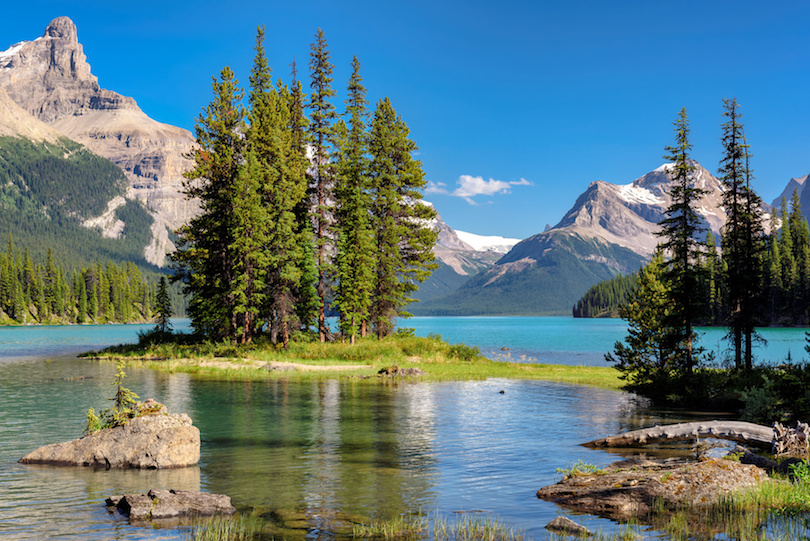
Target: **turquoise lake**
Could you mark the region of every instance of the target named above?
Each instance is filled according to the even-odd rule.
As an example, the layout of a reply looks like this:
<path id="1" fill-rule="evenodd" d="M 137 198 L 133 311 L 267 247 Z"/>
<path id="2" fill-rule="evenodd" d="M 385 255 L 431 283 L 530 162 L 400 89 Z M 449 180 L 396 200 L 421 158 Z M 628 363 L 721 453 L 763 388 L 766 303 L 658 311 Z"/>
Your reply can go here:
<path id="1" fill-rule="evenodd" d="M 131 525 L 120 515 L 108 512 L 102 502 L 109 496 L 161 487 L 227 493 L 240 510 L 299 514 L 310 524 L 305 539 L 329 539 L 328 520 L 341 514 L 374 519 L 421 512 L 452 518 L 464 513 L 485 513 L 525 532 L 527 539 L 548 539 L 544 525 L 561 513 L 593 529 L 611 533 L 620 527 L 609 520 L 573 513 L 535 497 L 536 489 L 559 480 L 558 468 L 567 468 L 578 460 L 603 466 L 619 458 L 616 454 L 583 448 L 580 443 L 602 436 L 654 424 L 703 418 L 700 414 L 656 410 L 632 394 L 552 383 L 495 379 L 477 382 L 365 384 L 351 381 L 236 383 L 199 381 L 185 374 L 161 374 L 131 367 L 125 384 L 143 398 L 152 397 L 167 404 L 171 412 L 188 412 L 202 433 L 201 463 L 196 467 L 170 471 L 113 471 L 21 465 L 16 460 L 38 446 L 80 436 L 88 407 L 108 408 L 114 365 L 74 357 L 79 352 L 137 339 L 137 332 L 150 326 L 106 326 L 1 328 L 0 342 L 0 539 L 185 539 L 187 529 L 156 529 Z M 602 365 L 604 352 L 626 332 L 620 320 L 575 320 L 571 318 L 415 318 L 404 324 L 422 335 L 436 332 L 449 341 L 479 346 L 486 354 L 530 362 Z M 790 349 L 794 361 L 803 357 L 804 329 L 768 329 L 764 333 L 776 361 Z M 722 331 L 709 330 L 703 342 L 722 338 Z"/>

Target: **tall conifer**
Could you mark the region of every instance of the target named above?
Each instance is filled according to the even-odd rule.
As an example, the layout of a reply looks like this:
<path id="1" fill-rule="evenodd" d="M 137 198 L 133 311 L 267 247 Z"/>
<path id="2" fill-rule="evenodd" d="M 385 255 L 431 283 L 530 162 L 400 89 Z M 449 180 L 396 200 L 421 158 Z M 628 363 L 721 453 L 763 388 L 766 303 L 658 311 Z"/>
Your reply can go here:
<path id="1" fill-rule="evenodd" d="M 375 285 L 371 316 L 375 332 L 381 339 L 392 331 L 396 317 L 410 315 L 403 309 L 412 301 L 411 294 L 418 288 L 417 284 L 425 280 L 436 266 L 432 250 L 438 234 L 428 223 L 437 216 L 435 210 L 421 200 L 421 190 L 426 184 L 420 162 L 412 157 L 418 147 L 409 137 L 409 129 L 392 107 L 389 98 L 378 101 L 372 123 L 369 141 L 370 165 L 370 186 L 372 201 L 372 224 L 376 240 Z"/>
<path id="2" fill-rule="evenodd" d="M 689 125 L 685 107 L 680 112 L 674 126 L 676 137 L 676 146 L 667 146 L 667 159 L 673 162 L 669 174 L 673 181 L 669 192 L 671 203 L 665 212 L 666 218 L 660 222 L 661 230 L 659 234 L 663 239 L 661 246 L 670 256 L 667 266 L 666 279 L 671 291 L 673 305 L 669 315 L 670 319 L 669 326 L 677 330 L 675 348 L 679 353 L 684 371 L 691 373 L 695 365 L 693 346 L 695 335 L 693 328 L 694 319 L 701 307 L 701 302 L 695 292 L 699 290 L 699 270 L 698 261 L 703 253 L 699 237 L 704 228 L 696 210 L 699 200 L 707 192 L 696 186 L 692 175 L 696 167 L 690 158 Z"/>
<path id="3" fill-rule="evenodd" d="M 752 343 L 756 335 L 754 327 L 757 321 L 757 306 L 763 280 L 762 257 L 765 248 L 762 221 L 761 201 L 751 186 L 750 152 L 745 137 L 736 99 L 724 99 L 724 116 L 728 119 L 723 125 L 722 143 L 724 152 L 719 169 L 719 177 L 724 186 L 723 205 L 727 215 L 723 238 L 723 256 L 726 263 L 726 277 L 729 335 L 734 351 L 735 367 L 751 370 L 753 363 Z"/>
<path id="4" fill-rule="evenodd" d="M 337 241 L 337 285 L 336 304 L 340 313 L 340 326 L 343 335 L 353 344 L 357 335 L 365 335 L 369 314 L 373 284 L 373 270 L 374 250 L 369 211 L 371 206 L 369 195 L 367 136 L 368 101 L 359 71 L 360 67 L 358 59 L 354 56 L 346 103 L 346 113 L 348 117 L 348 125 L 340 121 L 337 125 L 337 147 L 335 201 L 338 236 Z"/>
<path id="5" fill-rule="evenodd" d="M 319 28 L 316 34 L 316 40 L 311 46 L 310 58 L 311 92 L 308 107 L 311 111 L 309 127 L 311 138 L 313 166 L 311 170 L 312 178 L 312 202 L 314 206 L 313 218 L 315 234 L 316 263 L 318 272 L 317 289 L 320 304 L 318 310 L 318 332 L 320 341 L 325 341 L 329 335 L 325 320 L 330 276 L 331 257 L 333 252 L 331 231 L 333 218 L 332 214 L 334 175 L 334 169 L 330 161 L 334 140 L 334 123 L 338 117 L 331 99 L 337 94 L 331 85 L 333 69 L 327 43 L 323 31 Z"/>

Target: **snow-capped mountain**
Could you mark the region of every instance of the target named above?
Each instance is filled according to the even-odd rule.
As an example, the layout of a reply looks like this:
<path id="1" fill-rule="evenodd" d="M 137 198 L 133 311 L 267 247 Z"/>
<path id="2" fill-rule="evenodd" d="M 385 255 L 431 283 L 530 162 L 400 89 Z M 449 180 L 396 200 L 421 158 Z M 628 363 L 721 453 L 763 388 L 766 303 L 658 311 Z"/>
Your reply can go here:
<path id="1" fill-rule="evenodd" d="M 450 295 L 417 305 L 413 311 L 419 315 L 531 314 L 570 313 L 571 307 L 591 285 L 620 273 L 636 271 L 649 257 L 659 242 L 659 223 L 671 201 L 668 191 L 672 184 L 669 174 L 672 164 L 665 164 L 627 184 L 613 184 L 601 180 L 591 183 L 557 225 L 543 232 L 518 242 L 489 269 L 474 276 Z M 718 234 L 727 217 L 721 205 L 722 190 L 720 181 L 699 164 L 694 163 L 696 169 L 693 175 L 694 185 L 708 191 L 699 201 L 698 210 L 707 228 Z M 466 241 L 463 234 L 458 234 L 459 239 Z"/>
<path id="2" fill-rule="evenodd" d="M 522 239 L 510 238 L 493 235 L 480 235 L 458 230 L 454 230 L 460 240 L 473 248 L 474 250 L 484 252 L 493 252 L 503 254 L 507 253 L 515 245 Z"/>

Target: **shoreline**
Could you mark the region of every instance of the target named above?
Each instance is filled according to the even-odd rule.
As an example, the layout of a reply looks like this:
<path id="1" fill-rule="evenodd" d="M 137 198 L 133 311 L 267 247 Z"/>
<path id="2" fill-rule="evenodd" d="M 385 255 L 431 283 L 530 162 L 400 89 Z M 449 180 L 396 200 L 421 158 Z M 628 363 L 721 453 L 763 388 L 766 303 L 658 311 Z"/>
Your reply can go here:
<path id="1" fill-rule="evenodd" d="M 390 337 L 383 340 L 365 339 L 354 345 L 339 343 L 295 343 L 286 351 L 271 345 L 236 346 L 231 344 L 156 344 L 145 348 L 134 345 L 116 346 L 99 351 L 84 353 L 81 357 L 106 362 L 124 360 L 127 365 L 168 373 L 188 373 L 205 380 L 242 381 L 336 379 L 346 379 L 354 381 L 390 381 L 394 379 L 412 381 L 443 381 L 484 380 L 493 378 L 538 380 L 594 387 L 620 391 L 624 383 L 619 377 L 620 373 L 614 367 L 513 362 L 486 358 L 477 349 L 460 344 L 452 345 L 434 338 L 408 337 Z M 380 372 L 395 367 L 403 369 L 418 369 L 423 372 L 418 375 L 382 376 Z"/>

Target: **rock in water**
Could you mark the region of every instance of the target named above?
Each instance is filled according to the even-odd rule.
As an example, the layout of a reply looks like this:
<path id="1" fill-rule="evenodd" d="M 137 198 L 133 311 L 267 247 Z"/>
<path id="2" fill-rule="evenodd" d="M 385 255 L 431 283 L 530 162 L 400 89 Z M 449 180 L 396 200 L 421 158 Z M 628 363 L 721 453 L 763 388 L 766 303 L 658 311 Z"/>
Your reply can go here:
<path id="1" fill-rule="evenodd" d="M 121 497 L 114 497 L 107 500 L 107 505 L 116 507 L 132 521 L 164 520 L 188 517 L 222 515 L 230 515 L 236 512 L 228 496 L 201 492 L 170 490 L 158 490 L 154 489 L 145 494 L 127 494 Z"/>
<path id="2" fill-rule="evenodd" d="M 126 425 L 102 430 L 76 440 L 43 446 L 24 457 L 18 462 L 28 464 L 47 464 L 65 466 L 88 466 L 92 467 L 156 469 L 185 467 L 199 463 L 200 454 L 200 433 L 187 414 L 147 415 L 132 419 Z"/>
<path id="3" fill-rule="evenodd" d="M 594 535 L 588 529 L 566 517 L 558 516 L 546 525 L 545 528 L 553 532 L 564 535 L 589 536 Z"/>

